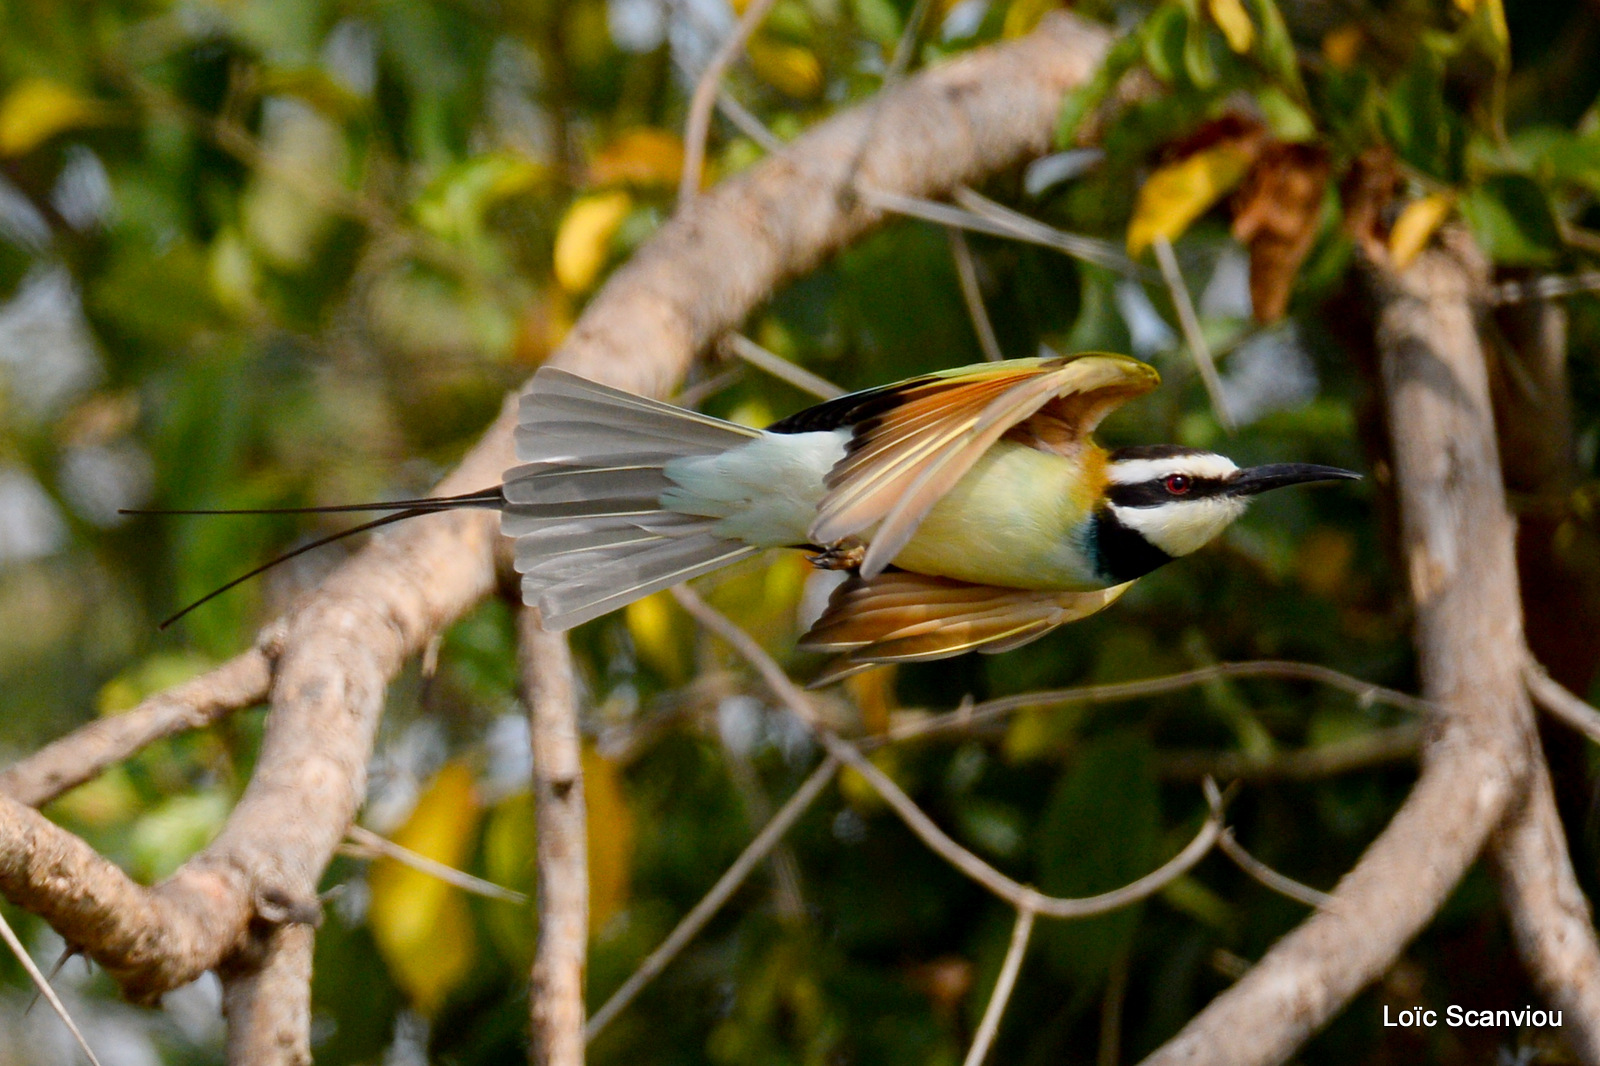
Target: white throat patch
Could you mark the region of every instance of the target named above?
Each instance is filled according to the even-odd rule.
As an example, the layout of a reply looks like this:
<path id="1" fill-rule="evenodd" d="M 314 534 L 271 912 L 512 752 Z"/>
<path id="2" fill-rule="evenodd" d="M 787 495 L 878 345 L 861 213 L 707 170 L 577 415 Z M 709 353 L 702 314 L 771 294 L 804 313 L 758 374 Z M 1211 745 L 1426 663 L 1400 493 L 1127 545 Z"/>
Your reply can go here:
<path id="1" fill-rule="evenodd" d="M 1190 554 L 1212 540 L 1243 513 L 1249 504 L 1246 497 L 1219 495 L 1170 502 L 1151 507 L 1126 507 L 1110 504 L 1110 510 L 1121 525 L 1139 533 L 1149 543 L 1175 558 Z M 1197 472 L 1192 464 L 1185 472 Z"/>

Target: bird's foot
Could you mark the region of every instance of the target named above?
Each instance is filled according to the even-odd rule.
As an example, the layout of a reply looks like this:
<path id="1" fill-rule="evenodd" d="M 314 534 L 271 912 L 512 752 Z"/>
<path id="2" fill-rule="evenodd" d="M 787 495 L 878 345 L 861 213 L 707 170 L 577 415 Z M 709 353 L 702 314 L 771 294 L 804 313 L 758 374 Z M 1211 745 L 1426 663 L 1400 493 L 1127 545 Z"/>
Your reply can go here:
<path id="1" fill-rule="evenodd" d="M 809 561 L 820 570 L 854 570 L 859 568 L 866 554 L 866 546 L 852 539 L 836 544 L 808 557 Z"/>

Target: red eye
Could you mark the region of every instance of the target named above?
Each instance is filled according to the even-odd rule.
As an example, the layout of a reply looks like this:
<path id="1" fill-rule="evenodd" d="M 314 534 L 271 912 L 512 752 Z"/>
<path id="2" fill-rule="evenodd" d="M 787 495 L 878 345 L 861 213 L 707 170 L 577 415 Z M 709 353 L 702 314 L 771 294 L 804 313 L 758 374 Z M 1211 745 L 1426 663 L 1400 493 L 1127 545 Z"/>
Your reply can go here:
<path id="1" fill-rule="evenodd" d="M 1170 495 L 1183 495 L 1189 493 L 1192 483 L 1190 477 L 1182 474 L 1173 474 L 1165 478 L 1163 484 Z"/>

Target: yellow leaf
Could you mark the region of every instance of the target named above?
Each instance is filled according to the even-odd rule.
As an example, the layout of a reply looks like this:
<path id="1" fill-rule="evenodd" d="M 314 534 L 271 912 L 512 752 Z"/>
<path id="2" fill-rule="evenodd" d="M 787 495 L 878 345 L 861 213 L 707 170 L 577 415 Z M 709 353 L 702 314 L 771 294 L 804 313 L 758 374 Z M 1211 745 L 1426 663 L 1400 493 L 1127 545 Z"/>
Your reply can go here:
<path id="1" fill-rule="evenodd" d="M 0 103 L 0 157 L 18 156 L 27 153 L 61 132 L 103 122 L 107 116 L 107 109 L 102 103 L 79 95 L 74 90 L 55 82 L 40 78 L 22 82 L 13 88 Z"/>
<path id="2" fill-rule="evenodd" d="M 1403 270 L 1413 261 L 1448 217 L 1455 206 L 1455 196 L 1451 193 L 1437 193 L 1415 200 L 1406 206 L 1394 224 L 1389 237 L 1389 253 L 1394 269 Z"/>
<path id="3" fill-rule="evenodd" d="M 891 711 L 897 706 L 896 693 L 897 667 L 893 664 L 887 664 L 852 675 L 844 681 L 844 686 L 860 711 L 862 726 L 869 734 L 879 734 L 888 730 Z"/>
<path id="4" fill-rule="evenodd" d="M 608 257 L 610 241 L 632 208 L 632 197 L 625 191 L 613 191 L 578 198 L 568 209 L 559 227 L 554 246 L 554 273 L 559 284 L 570 293 L 586 292 L 595 282 Z"/>
<path id="5" fill-rule="evenodd" d="M 52 803 L 47 810 L 52 819 L 67 819 L 92 828 L 101 829 L 122 822 L 146 806 L 125 767 L 115 765 L 102 775 L 71 790 Z"/>
<path id="6" fill-rule="evenodd" d="M 1002 28 L 1002 36 L 1007 39 L 1011 39 L 1023 36 L 1033 31 L 1046 14 L 1062 5 L 1056 0 L 1013 0 L 1007 9 Z"/>
<path id="7" fill-rule="evenodd" d="M 1509 45 L 1509 30 L 1504 10 L 1503 0 L 1454 0 L 1454 4 L 1465 16 L 1472 17 L 1481 11 L 1485 13 L 1491 34 L 1496 43 L 1502 46 Z"/>
<path id="8" fill-rule="evenodd" d="M 608 921 L 626 905 L 629 899 L 634 836 L 633 816 L 622 788 L 620 771 L 617 765 L 585 747 L 582 754 L 587 821 L 590 889 L 590 933 L 603 929 Z"/>
<path id="9" fill-rule="evenodd" d="M 636 127 L 622 132 L 593 157 L 590 166 L 590 179 L 596 185 L 630 184 L 644 186 L 675 186 L 679 181 L 684 165 L 685 150 L 681 138 L 668 131 L 647 127 Z"/>
<path id="10" fill-rule="evenodd" d="M 1253 44 L 1255 33 L 1254 25 L 1240 0 L 1208 0 L 1208 8 L 1212 18 L 1221 30 L 1229 46 L 1235 53 L 1242 54 L 1247 53 Z"/>
<path id="11" fill-rule="evenodd" d="M 374 861 L 369 878 L 371 893 L 368 923 L 378 947 L 397 983 L 422 1013 L 432 1015 L 471 970 L 478 952 L 469 911 L 461 890 L 387 857 Z M 393 840 L 401 846 L 456 869 L 467 859 L 482 810 L 470 770 L 461 762 L 451 762 L 438 772 Z"/>
<path id="12" fill-rule="evenodd" d="M 643 663 L 672 684 L 680 684 L 688 680 L 693 668 L 693 626 L 686 614 L 676 603 L 669 592 L 662 591 L 631 603 L 624 609 L 624 618 L 637 656 Z"/>
<path id="13" fill-rule="evenodd" d="M 1354 66 L 1365 40 L 1365 32 L 1359 23 L 1350 23 L 1327 32 L 1322 41 L 1321 50 L 1324 58 L 1330 65 L 1339 70 L 1349 70 Z"/>
<path id="14" fill-rule="evenodd" d="M 494 903 L 486 914 L 489 930 L 499 948 L 521 970 L 531 961 L 536 931 L 536 837 L 536 812 L 531 792 L 522 790 L 498 802 L 490 814 L 484 834 L 483 852 L 486 877 L 495 883 L 530 895 L 529 904 Z M 585 748 L 582 755 L 587 821 L 587 841 L 590 887 L 589 925 L 591 936 L 597 934 L 629 902 L 634 836 L 633 817 L 622 790 L 618 767 Z"/>
<path id="15" fill-rule="evenodd" d="M 149 696 L 187 681 L 203 673 L 214 665 L 211 660 L 196 653 L 179 651 L 155 653 L 119 674 L 100 689 L 96 699 L 96 710 L 103 716 L 112 716 L 132 709 Z"/>
<path id="16" fill-rule="evenodd" d="M 1137 257 L 1158 237 L 1175 240 L 1201 215 L 1242 180 L 1259 152 L 1259 139 L 1245 138 L 1220 143 L 1156 170 L 1141 187 L 1126 238 L 1129 255 Z"/>
<path id="17" fill-rule="evenodd" d="M 776 40 L 764 34 L 758 33 L 748 41 L 746 51 L 752 67 L 760 78 L 791 97 L 806 99 L 816 96 L 823 87 L 823 75 L 820 62 L 812 52 L 804 47 Z"/>

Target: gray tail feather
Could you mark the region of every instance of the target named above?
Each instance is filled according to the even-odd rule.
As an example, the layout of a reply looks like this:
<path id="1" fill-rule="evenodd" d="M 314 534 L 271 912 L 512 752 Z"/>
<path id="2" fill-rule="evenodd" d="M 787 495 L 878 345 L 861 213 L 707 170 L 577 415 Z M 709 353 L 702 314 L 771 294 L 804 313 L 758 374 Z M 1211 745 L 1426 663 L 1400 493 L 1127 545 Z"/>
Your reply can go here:
<path id="1" fill-rule="evenodd" d="M 715 533 L 716 518 L 673 512 L 660 507 L 660 494 L 675 484 L 663 472 L 671 459 L 720 453 L 760 436 L 756 431 L 614 389 L 553 368 L 543 368 L 521 402 L 515 449 L 522 464 L 505 475 L 502 532 L 516 538 L 515 565 L 522 577 L 523 601 L 539 606 L 547 629 L 569 629 L 654 592 L 759 553 L 758 549 Z"/>

